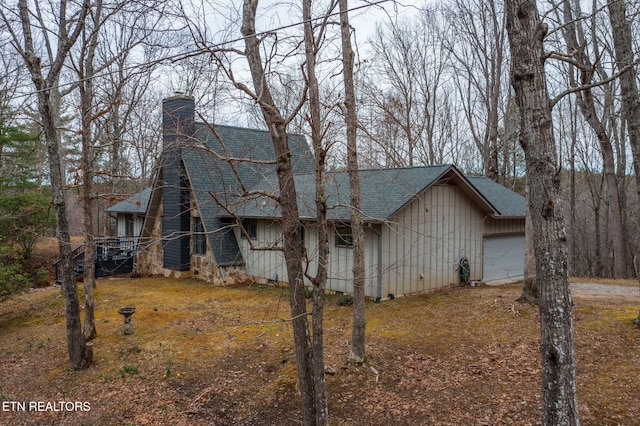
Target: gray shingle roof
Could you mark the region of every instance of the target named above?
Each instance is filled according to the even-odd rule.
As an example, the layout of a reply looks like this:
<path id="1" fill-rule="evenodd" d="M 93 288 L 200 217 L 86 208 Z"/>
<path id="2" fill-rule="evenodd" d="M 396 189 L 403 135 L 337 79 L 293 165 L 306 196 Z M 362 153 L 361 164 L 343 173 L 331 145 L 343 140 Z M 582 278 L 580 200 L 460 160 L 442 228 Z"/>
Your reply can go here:
<path id="1" fill-rule="evenodd" d="M 361 198 L 361 208 L 366 220 L 382 220 L 386 219 L 439 177 L 451 167 L 446 165 L 406 168 L 360 170 Z M 349 220 L 350 190 L 349 178 L 347 172 L 328 172 L 325 177 L 328 212 L 328 218 L 335 220 Z M 300 217 L 310 219 L 315 217 L 315 174 L 304 174 L 295 177 L 295 181 Z M 249 201 L 242 203 L 237 210 L 238 215 L 248 217 L 277 217 L 279 213 L 273 201 L 262 197 L 257 197 Z M 260 190 L 277 194 L 277 184 L 275 180 L 264 179 L 259 185 Z"/>
<path id="2" fill-rule="evenodd" d="M 486 177 L 476 176 L 471 176 L 466 179 L 499 211 L 502 216 L 517 217 L 524 217 L 526 206 L 525 197 L 510 190 Z"/>
<path id="3" fill-rule="evenodd" d="M 252 188 L 264 179 L 275 179 L 275 166 L 272 162 L 275 156 L 272 140 L 268 132 L 259 130 L 216 125 L 213 131 L 204 123 L 197 123 L 196 138 L 202 144 L 183 149 L 182 156 L 210 243 L 217 263 L 222 266 L 241 263 L 242 258 L 228 218 L 229 214 L 223 206 L 231 208 L 238 203 L 243 190 Z M 300 135 L 290 135 L 289 140 L 295 172 L 308 173 L 315 167 L 304 137 Z"/>
<path id="4" fill-rule="evenodd" d="M 476 199 L 483 204 L 484 209 L 490 211 L 497 217 L 503 216 L 524 217 L 524 198 L 504 187 L 486 178 L 464 178 L 453 165 L 427 166 L 403 168 L 360 170 L 361 208 L 365 221 L 382 221 L 387 219 L 428 187 L 446 176 L 454 176 L 467 185 L 468 192 L 477 194 Z M 349 221 L 350 188 L 348 174 L 344 172 L 326 173 L 326 190 L 328 210 L 328 219 Z M 302 218 L 314 219 L 315 215 L 315 174 L 305 174 L 296 176 L 296 187 L 299 211 Z M 280 213 L 273 200 L 258 195 L 250 200 L 245 200 L 235 208 L 235 212 L 241 217 L 278 217 Z M 273 179 L 265 178 L 259 183 L 257 189 L 277 195 L 277 182 Z"/>
<path id="5" fill-rule="evenodd" d="M 142 191 L 120 202 L 113 205 L 105 210 L 108 213 L 122 213 L 145 214 L 149 201 L 151 194 L 151 188 L 147 188 Z"/>

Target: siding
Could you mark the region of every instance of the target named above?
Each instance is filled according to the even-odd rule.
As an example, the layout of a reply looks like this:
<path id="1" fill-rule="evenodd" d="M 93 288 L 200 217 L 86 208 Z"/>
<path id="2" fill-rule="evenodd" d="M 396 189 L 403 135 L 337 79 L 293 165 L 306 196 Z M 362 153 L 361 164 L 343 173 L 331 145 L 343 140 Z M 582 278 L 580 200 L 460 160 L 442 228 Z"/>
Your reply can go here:
<path id="1" fill-rule="evenodd" d="M 335 291 L 353 294 L 353 249 L 348 247 L 335 247 L 335 230 L 333 226 L 329 226 L 329 250 L 330 248 L 327 288 Z M 370 227 L 365 227 L 365 239 L 364 243 L 365 259 L 365 295 L 372 298 L 376 297 L 377 269 L 377 236 Z M 308 242 L 315 244 L 311 247 L 316 247 L 316 240 Z M 314 237 L 318 234 L 313 232 Z"/>
<path id="2" fill-rule="evenodd" d="M 520 219 L 498 219 L 488 218 L 486 222 L 485 230 L 483 235 L 488 236 L 497 234 L 514 233 L 525 233 L 525 222 L 524 218 Z"/>
<path id="3" fill-rule="evenodd" d="M 116 221 L 117 225 L 117 237 L 130 237 L 126 233 L 126 226 L 127 216 L 132 215 L 129 213 L 118 213 Z M 144 220 L 144 217 L 136 215 L 133 215 L 133 234 L 132 236 L 136 237 L 140 236 Z"/>
<path id="4" fill-rule="evenodd" d="M 282 236 L 281 227 L 277 222 L 269 220 L 257 220 L 257 235 L 256 239 L 250 241 L 242 237 L 239 229 L 236 226 L 234 230 L 243 257 L 245 260 L 245 268 L 247 275 L 267 279 L 265 280 L 287 281 L 286 267 L 283 252 L 279 250 L 251 250 L 251 244 L 255 247 L 264 249 L 275 246 L 274 244 L 281 246 Z"/>
<path id="5" fill-rule="evenodd" d="M 485 217 L 466 196 L 455 186 L 435 185 L 418 196 L 393 217 L 383 228 L 383 297 L 389 294 L 400 295 L 435 289 L 459 282 L 458 273 L 458 264 L 461 257 L 465 256 L 470 260 L 471 280 L 479 280 L 482 275 L 482 239 Z"/>
<path id="6" fill-rule="evenodd" d="M 188 183 L 184 174 L 184 167 L 179 159 L 171 162 L 166 161 L 163 165 L 163 176 L 164 184 L 162 200 L 163 204 L 162 231 L 164 253 L 163 266 L 167 269 L 179 271 L 188 271 L 190 267 L 190 196 Z"/>
<path id="7" fill-rule="evenodd" d="M 190 192 L 184 164 L 182 160 L 182 147 L 194 133 L 194 123 L 195 115 L 193 97 L 177 96 L 163 100 L 163 141 L 162 164 L 163 204 L 162 231 L 164 255 L 163 264 L 164 268 L 177 271 L 188 271 L 190 267 L 189 239 L 190 229 L 190 216 L 189 212 Z"/>
<path id="8" fill-rule="evenodd" d="M 238 239 L 241 252 L 245 261 L 245 268 L 247 275 L 265 279 L 287 282 L 288 278 L 283 252 L 278 250 L 251 250 L 251 243 L 254 247 L 261 248 L 273 247 L 275 241 L 281 247 L 282 235 L 282 228 L 278 222 L 270 220 L 257 220 L 257 239 L 249 241 L 241 237 L 239 229 L 235 229 L 236 238 Z M 327 286 L 327 290 L 349 293 L 353 293 L 352 278 L 353 252 L 352 248 L 335 247 L 334 243 L 335 237 L 333 227 L 330 226 L 329 233 L 330 249 Z M 375 297 L 377 277 L 377 235 L 369 228 L 365 228 L 365 294 L 370 297 Z M 317 232 L 313 226 L 307 225 L 305 229 L 305 248 L 307 252 L 308 263 L 307 268 L 310 274 L 315 274 L 317 267 Z M 312 285 L 308 281 L 306 285 Z"/>
<path id="9" fill-rule="evenodd" d="M 458 262 L 465 255 L 470 261 L 470 280 L 482 280 L 483 252 L 483 236 L 488 234 L 515 233 L 524 229 L 524 219 L 496 220 L 488 217 L 455 185 L 434 185 L 418 196 L 383 224 L 375 224 L 365 228 L 365 294 L 373 299 L 379 295 L 384 299 L 392 294 L 396 296 L 441 288 L 459 282 Z M 236 228 L 236 234 L 245 263 L 247 275 L 286 282 L 287 276 L 283 252 L 270 250 L 251 250 L 248 241 L 242 238 Z M 335 231 L 331 226 L 329 232 L 330 250 L 327 289 L 340 292 L 353 293 L 352 281 L 353 249 L 335 246 Z M 252 241 L 255 246 L 265 248 L 277 241 L 281 243 L 281 227 L 277 222 L 269 220 L 258 220 L 256 240 Z M 312 225 L 306 225 L 305 245 L 310 261 L 308 267 L 309 273 L 314 274 L 317 267 L 317 235 Z M 382 240 L 381 265 L 378 266 L 378 236 L 375 231 L 380 232 Z M 377 287 L 378 267 L 382 273 L 380 294 Z"/>

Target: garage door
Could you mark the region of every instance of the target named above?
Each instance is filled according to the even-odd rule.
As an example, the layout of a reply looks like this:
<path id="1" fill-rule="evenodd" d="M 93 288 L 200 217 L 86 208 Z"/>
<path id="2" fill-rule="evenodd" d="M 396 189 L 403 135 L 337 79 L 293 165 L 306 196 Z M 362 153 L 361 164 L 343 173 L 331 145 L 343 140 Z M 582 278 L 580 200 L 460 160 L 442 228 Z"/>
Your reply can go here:
<path id="1" fill-rule="evenodd" d="M 500 236 L 485 237 L 483 241 L 483 281 L 487 282 L 492 281 L 509 279 L 522 277 L 524 273 L 525 238 L 523 233 L 518 235 Z"/>

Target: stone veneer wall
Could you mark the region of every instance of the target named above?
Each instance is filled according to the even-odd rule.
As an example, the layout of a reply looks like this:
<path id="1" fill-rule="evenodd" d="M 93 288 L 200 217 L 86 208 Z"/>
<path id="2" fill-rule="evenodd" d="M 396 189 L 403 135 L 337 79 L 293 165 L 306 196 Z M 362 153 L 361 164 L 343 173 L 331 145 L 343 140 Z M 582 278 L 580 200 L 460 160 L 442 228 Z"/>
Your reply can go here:
<path id="1" fill-rule="evenodd" d="M 216 285 L 225 285 L 221 278 L 219 268 L 214 259 L 207 240 L 207 248 L 205 256 L 191 254 L 191 269 L 195 278 L 212 283 Z"/>
<path id="2" fill-rule="evenodd" d="M 135 271 L 140 274 L 145 275 L 159 275 L 163 274 L 163 251 L 161 241 L 161 229 L 162 207 L 160 204 L 151 233 L 148 241 L 140 241 L 136 255 Z"/>
<path id="3" fill-rule="evenodd" d="M 250 280 L 255 281 L 255 278 L 247 276 L 243 266 L 233 266 L 223 267 L 222 275 L 220 268 L 215 261 L 212 251 L 207 240 L 207 250 L 205 256 L 191 254 L 190 258 L 191 262 L 191 267 L 189 271 L 176 271 L 163 268 L 163 252 L 161 235 L 162 213 L 162 206 L 160 205 L 158 211 L 158 216 L 155 221 L 148 243 L 139 246 L 136 258 L 136 272 L 143 275 L 161 275 L 166 277 L 179 278 L 188 278 L 193 277 L 219 286 L 228 285 L 233 285 Z M 222 278 L 223 274 L 225 279 Z"/>

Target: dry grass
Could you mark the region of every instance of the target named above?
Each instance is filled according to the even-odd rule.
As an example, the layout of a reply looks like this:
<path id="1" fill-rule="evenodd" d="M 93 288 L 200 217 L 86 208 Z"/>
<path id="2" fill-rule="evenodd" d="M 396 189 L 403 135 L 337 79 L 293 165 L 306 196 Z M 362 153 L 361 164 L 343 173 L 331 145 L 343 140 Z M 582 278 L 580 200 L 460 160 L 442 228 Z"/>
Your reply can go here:
<path id="1" fill-rule="evenodd" d="M 296 425 L 298 420 L 295 358 L 290 330 L 287 290 L 269 287 L 216 288 L 197 281 L 147 278 L 100 280 L 96 292 L 98 337 L 94 342 L 96 363 L 86 371 L 69 372 L 67 368 L 63 297 L 58 289 L 48 289 L 19 296 L 0 305 L 0 395 L 3 401 L 88 401 L 92 408 L 87 412 L 0 412 L 0 425 L 30 424 L 109 425 L 136 424 Z M 338 371 L 327 377 L 332 425 L 436 424 L 492 425 L 540 424 L 538 329 L 537 309 L 514 302 L 521 290 L 514 285 L 443 290 L 437 293 L 367 305 L 367 366 L 343 368 L 350 336 L 351 308 L 338 306 L 330 295 L 325 314 L 326 363 Z M 583 425 L 636 424 L 640 414 L 637 399 L 640 383 L 640 332 L 633 324 L 640 302 L 575 297 L 575 318 L 580 408 Z M 123 322 L 117 307 L 135 305 L 132 336 L 123 336 Z"/>

